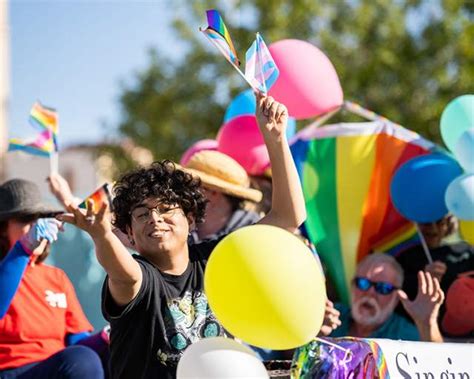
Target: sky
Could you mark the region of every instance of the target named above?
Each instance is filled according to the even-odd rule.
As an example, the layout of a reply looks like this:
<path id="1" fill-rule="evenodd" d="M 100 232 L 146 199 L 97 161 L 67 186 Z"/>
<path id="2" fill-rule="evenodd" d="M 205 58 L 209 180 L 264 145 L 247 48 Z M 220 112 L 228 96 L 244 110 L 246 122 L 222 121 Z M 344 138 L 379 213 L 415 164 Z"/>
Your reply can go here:
<path id="1" fill-rule="evenodd" d="M 151 46 L 170 55 L 179 54 L 170 25 L 172 18 L 179 14 L 179 9 L 169 0 L 140 1 L 124 0 L 117 1 L 79 0 L 11 0 L 9 4 L 10 50 L 10 68 L 9 137 L 32 137 L 36 131 L 28 125 L 27 120 L 31 107 L 36 100 L 40 100 L 44 105 L 57 108 L 60 119 L 59 148 L 82 143 L 95 143 L 114 136 L 110 128 L 104 128 L 104 123 L 115 126 L 120 118 L 120 109 L 118 99 L 121 92 L 121 82 L 132 83 L 136 72 L 146 67 L 148 60 L 147 51 Z"/>

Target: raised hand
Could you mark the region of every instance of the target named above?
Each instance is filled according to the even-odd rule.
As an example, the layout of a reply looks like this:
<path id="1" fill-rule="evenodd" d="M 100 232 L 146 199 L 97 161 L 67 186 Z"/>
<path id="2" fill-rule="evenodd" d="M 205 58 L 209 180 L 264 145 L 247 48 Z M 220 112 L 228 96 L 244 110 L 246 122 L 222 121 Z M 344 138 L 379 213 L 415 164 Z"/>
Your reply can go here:
<path id="1" fill-rule="evenodd" d="M 271 97 L 258 92 L 256 94 L 257 105 L 256 116 L 260 129 L 263 134 L 269 133 L 275 137 L 280 138 L 285 136 L 288 118 L 288 112 L 286 107 L 282 104 L 277 102 Z"/>
<path id="2" fill-rule="evenodd" d="M 410 315 L 417 325 L 432 325 L 437 323 L 437 319 L 440 307 L 444 300 L 444 293 L 440 287 L 439 281 L 428 272 L 418 271 L 418 292 L 414 301 L 410 301 L 404 291 L 400 290 L 399 289 L 398 294 L 403 306 L 409 315 Z"/>
<path id="3" fill-rule="evenodd" d="M 90 234 L 92 238 L 105 236 L 109 232 L 111 232 L 112 228 L 109 215 L 107 211 L 108 210 L 108 206 L 105 202 L 100 209 L 95 215 L 92 209 L 93 205 L 92 200 L 88 200 L 87 206 L 87 210 L 81 209 L 76 206 L 71 204 L 66 207 L 69 213 L 56 216 L 58 220 L 74 225 Z"/>
<path id="4" fill-rule="evenodd" d="M 58 232 L 61 226 L 60 222 L 56 220 L 51 218 L 45 219 L 39 219 L 33 224 L 28 232 L 20 238 L 20 242 L 28 254 L 38 255 L 42 253 L 46 244 L 51 243 L 57 240 Z M 36 249 L 40 246 L 43 246 L 43 249 Z"/>
<path id="5" fill-rule="evenodd" d="M 322 326 L 319 333 L 320 336 L 329 336 L 332 332 L 334 330 L 341 325 L 341 320 L 339 319 L 340 313 L 334 306 L 334 305 L 331 301 L 327 299 L 326 301 L 324 318 Z"/>

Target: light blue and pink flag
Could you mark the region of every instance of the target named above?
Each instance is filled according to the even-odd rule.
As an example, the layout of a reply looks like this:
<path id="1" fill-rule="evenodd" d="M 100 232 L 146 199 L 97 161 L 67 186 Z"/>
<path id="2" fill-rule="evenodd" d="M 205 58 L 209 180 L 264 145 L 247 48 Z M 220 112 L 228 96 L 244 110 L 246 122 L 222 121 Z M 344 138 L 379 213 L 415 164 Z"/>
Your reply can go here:
<path id="1" fill-rule="evenodd" d="M 48 129 L 40 133 L 35 139 L 28 141 L 17 138 L 13 138 L 9 140 L 9 146 L 8 151 L 14 151 L 19 150 L 31 154 L 46 157 L 50 157 L 56 150 L 54 141 L 53 132 Z"/>
<path id="2" fill-rule="evenodd" d="M 256 88 L 263 93 L 267 93 L 268 91 L 276 81 L 279 75 L 279 71 L 262 37 L 257 33 L 255 40 L 247 51 L 246 54 L 245 77 L 251 86 Z"/>

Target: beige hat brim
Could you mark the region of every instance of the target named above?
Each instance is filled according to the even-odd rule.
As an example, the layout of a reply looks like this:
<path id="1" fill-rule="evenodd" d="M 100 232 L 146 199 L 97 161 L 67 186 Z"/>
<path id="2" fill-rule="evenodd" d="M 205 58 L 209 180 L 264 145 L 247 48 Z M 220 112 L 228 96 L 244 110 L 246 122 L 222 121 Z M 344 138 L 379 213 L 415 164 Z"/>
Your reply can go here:
<path id="1" fill-rule="evenodd" d="M 262 192 L 258 190 L 250 188 L 246 188 L 238 185 L 233 184 L 218 178 L 207 174 L 198 170 L 186 168 L 180 165 L 176 164 L 176 167 L 181 170 L 191 174 L 191 175 L 199 177 L 201 181 L 204 186 L 210 189 L 219 191 L 224 193 L 228 195 L 243 199 L 252 201 L 257 203 L 261 201 L 263 196 Z"/>

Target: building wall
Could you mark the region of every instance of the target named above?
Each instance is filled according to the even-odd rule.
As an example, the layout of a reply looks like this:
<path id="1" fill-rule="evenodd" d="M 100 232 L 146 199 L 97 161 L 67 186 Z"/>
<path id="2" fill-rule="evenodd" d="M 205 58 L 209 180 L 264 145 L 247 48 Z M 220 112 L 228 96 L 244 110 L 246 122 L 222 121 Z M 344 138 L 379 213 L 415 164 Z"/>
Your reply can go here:
<path id="1" fill-rule="evenodd" d="M 9 37 L 8 14 L 8 1 L 0 1 L 0 182 L 2 182 L 5 177 L 5 153 L 7 146 L 7 127 L 8 117 L 9 85 L 10 70 L 9 69 L 10 60 L 9 53 Z"/>

